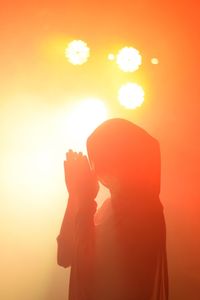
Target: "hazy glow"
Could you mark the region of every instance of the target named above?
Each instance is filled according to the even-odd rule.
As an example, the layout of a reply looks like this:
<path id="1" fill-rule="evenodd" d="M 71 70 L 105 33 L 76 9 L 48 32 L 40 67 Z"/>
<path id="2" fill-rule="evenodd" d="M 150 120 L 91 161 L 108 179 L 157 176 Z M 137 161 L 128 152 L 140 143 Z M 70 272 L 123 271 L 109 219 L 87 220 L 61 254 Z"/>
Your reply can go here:
<path id="1" fill-rule="evenodd" d="M 65 54 L 68 60 L 71 64 L 78 65 L 84 64 L 88 59 L 90 54 L 90 50 L 86 43 L 84 41 L 78 40 L 74 40 L 68 44 L 68 46 L 65 51 Z"/>
<path id="2" fill-rule="evenodd" d="M 108 113 L 103 101 L 96 99 L 90 98 L 92 99 L 87 99 L 80 102 L 76 105 L 70 110 L 68 110 L 68 114 L 66 114 L 66 121 L 65 126 L 70 143 L 69 147 L 75 148 L 75 150 L 80 151 L 85 151 L 86 143 L 87 138 L 97 126 L 107 119 Z"/>
<path id="3" fill-rule="evenodd" d="M 118 96 L 120 104 L 129 109 L 134 109 L 142 104 L 144 100 L 144 92 L 143 88 L 139 85 L 135 83 L 128 83 L 126 84 L 125 84 L 120 88 Z"/>
<path id="4" fill-rule="evenodd" d="M 125 72 L 133 72 L 137 70 L 140 66 L 142 63 L 142 58 L 138 50 L 132 47 L 124 47 L 118 52 L 117 57 L 117 63 L 120 69 Z"/>
<path id="5" fill-rule="evenodd" d="M 112 60 L 111 61 L 115 60 L 115 55 L 111 53 L 108 55 L 108 60 Z"/>
<path id="6" fill-rule="evenodd" d="M 41 97 L 29 94 L 19 94 L 15 93 L 13 97 L 7 98 L 4 107 L 1 107 L 0 118 L 1 153 L 0 162 L 0 179 L 1 209 L 0 213 L 1 223 L 0 233 L 2 240 L 1 254 L 3 258 L 1 262 L 1 266 L 3 274 L 0 296 L 1 299 L 45 299 L 48 285 L 50 281 L 53 272 L 52 268 L 55 264 L 56 246 L 55 237 L 57 236 L 61 218 L 65 204 L 66 191 L 63 183 L 62 160 L 62 156 L 57 155 L 57 144 L 56 136 L 57 132 L 54 133 L 54 113 Z M 13 272 L 7 271 L 12 267 Z"/>
<path id="7" fill-rule="evenodd" d="M 159 62 L 158 58 L 152 58 L 151 61 L 151 63 L 155 65 L 159 64 Z"/>

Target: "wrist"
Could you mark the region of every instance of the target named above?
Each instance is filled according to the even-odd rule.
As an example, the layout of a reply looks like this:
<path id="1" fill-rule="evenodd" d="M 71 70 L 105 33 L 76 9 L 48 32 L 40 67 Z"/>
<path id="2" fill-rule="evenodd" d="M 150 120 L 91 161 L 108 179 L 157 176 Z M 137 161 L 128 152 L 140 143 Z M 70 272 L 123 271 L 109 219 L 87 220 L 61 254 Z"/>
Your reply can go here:
<path id="1" fill-rule="evenodd" d="M 83 224 L 80 226 L 85 226 L 87 224 L 94 224 L 94 215 L 96 211 L 97 207 L 97 205 L 95 201 L 90 202 L 92 203 L 88 203 L 88 205 L 83 205 L 79 207 L 77 214 L 76 221 L 78 225 Z"/>

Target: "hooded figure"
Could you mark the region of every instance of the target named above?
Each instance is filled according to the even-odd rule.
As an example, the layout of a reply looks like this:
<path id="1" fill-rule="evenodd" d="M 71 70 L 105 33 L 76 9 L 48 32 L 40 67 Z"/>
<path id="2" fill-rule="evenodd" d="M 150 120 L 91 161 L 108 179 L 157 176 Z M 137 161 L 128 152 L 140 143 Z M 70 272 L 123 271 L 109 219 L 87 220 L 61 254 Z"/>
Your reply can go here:
<path id="1" fill-rule="evenodd" d="M 103 206 L 96 211 L 95 198 L 95 193 L 85 194 L 80 201 L 79 208 L 75 213 L 73 198 L 69 202 L 58 239 L 58 263 L 65 267 L 71 266 L 69 300 L 168 300 L 168 279 L 166 249 L 166 233 L 163 209 L 159 199 L 160 185 L 160 152 L 158 142 L 145 131 L 127 120 L 121 119 L 110 119 L 99 126 L 87 140 L 88 155 L 92 172 L 98 180 L 110 190 L 111 198 L 104 201 Z M 85 180 L 85 190 L 90 190 L 89 185 Z"/>

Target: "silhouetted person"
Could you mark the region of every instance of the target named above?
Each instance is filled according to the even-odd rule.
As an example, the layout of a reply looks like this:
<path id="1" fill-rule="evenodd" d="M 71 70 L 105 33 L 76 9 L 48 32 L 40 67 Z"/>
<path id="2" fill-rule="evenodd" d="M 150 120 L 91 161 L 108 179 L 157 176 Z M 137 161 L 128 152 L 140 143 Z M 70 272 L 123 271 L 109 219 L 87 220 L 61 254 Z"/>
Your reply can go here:
<path id="1" fill-rule="evenodd" d="M 69 150 L 65 164 L 65 177 L 69 195 L 68 203 L 58 239 L 58 264 L 64 267 L 71 267 L 69 294 L 69 300 L 168 300 L 168 280 L 166 250 L 166 233 L 163 209 L 159 199 L 160 185 L 160 152 L 158 142 L 141 128 L 126 120 L 120 119 L 112 119 L 105 122 L 96 129 L 88 139 L 87 146 L 90 166 L 86 157 Z M 110 190 L 111 198 L 106 200 L 98 211 L 95 200 L 98 190 L 97 179 Z"/>

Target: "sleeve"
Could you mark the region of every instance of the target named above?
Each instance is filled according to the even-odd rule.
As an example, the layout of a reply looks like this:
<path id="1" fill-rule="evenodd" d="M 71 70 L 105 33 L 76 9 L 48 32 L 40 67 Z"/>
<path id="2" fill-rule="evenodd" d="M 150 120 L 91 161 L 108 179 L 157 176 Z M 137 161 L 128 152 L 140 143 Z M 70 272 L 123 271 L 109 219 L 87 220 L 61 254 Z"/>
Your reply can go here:
<path id="1" fill-rule="evenodd" d="M 77 260 L 77 253 L 81 253 L 84 251 L 81 249 L 86 249 L 89 241 L 89 244 L 91 240 L 90 233 L 94 232 L 94 216 L 96 209 L 96 203 L 94 200 L 90 201 L 83 201 L 84 205 L 82 205 L 77 211 L 73 206 L 73 199 L 69 199 L 68 203 L 62 223 L 59 236 L 57 238 L 57 264 L 65 268 L 70 267 L 72 264 L 74 259 Z"/>
<path id="2" fill-rule="evenodd" d="M 72 262 L 72 257 L 74 248 L 75 228 L 75 224 L 76 212 L 74 208 L 70 203 L 74 200 L 69 198 L 67 207 L 64 216 L 61 227 L 60 232 L 57 238 L 57 264 L 65 268 L 70 267 Z"/>

